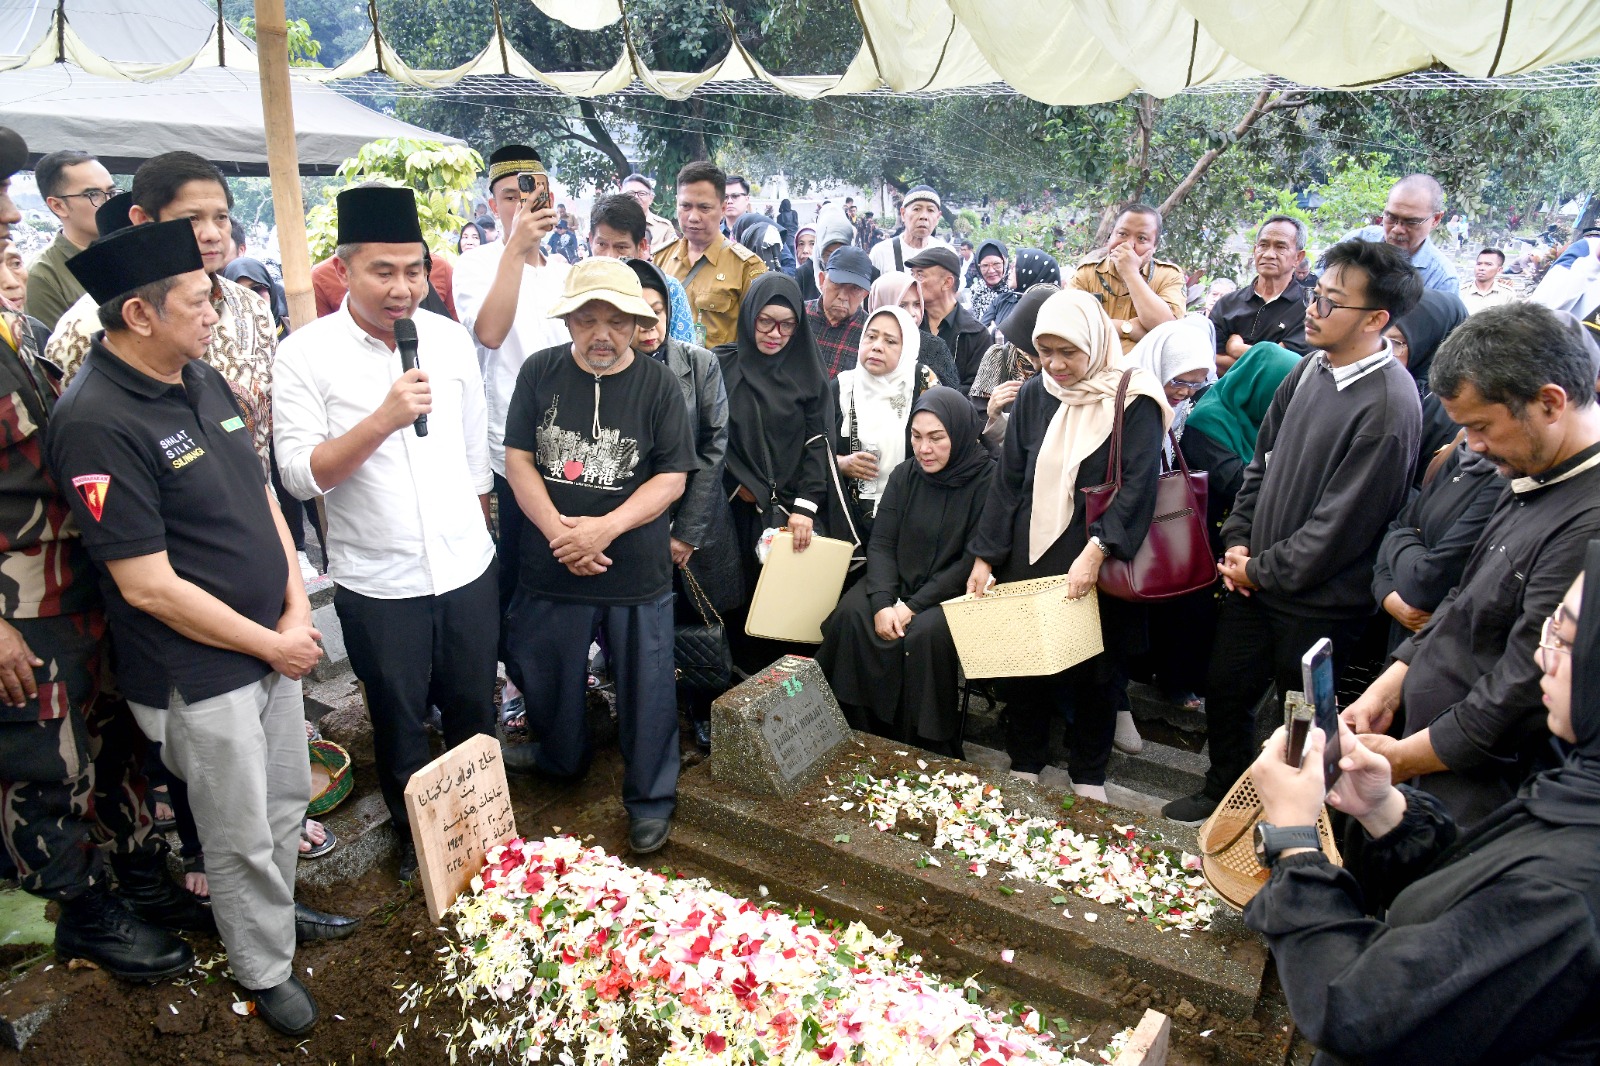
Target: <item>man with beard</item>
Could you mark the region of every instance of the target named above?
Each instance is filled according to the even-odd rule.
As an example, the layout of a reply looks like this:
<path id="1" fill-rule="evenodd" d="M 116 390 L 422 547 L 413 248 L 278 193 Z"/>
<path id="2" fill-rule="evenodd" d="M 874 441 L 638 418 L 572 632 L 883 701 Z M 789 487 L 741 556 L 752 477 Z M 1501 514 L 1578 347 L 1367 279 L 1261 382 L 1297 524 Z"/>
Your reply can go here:
<path id="1" fill-rule="evenodd" d="M 1441 799 L 1459 823 L 1474 823 L 1514 795 L 1522 780 L 1551 755 L 1533 652 L 1544 626 L 1582 565 L 1586 544 L 1600 533 L 1600 408 L 1594 399 L 1595 364 L 1581 327 L 1569 316 L 1526 302 L 1484 310 L 1457 328 L 1435 354 L 1428 380 L 1452 420 L 1465 427 L 1468 446 L 1494 463 L 1509 485 L 1478 541 L 1460 582 L 1421 631 L 1395 649 L 1390 667 L 1343 714 L 1358 733 L 1386 734 L 1399 713 L 1403 717 L 1402 740 L 1378 734 L 1362 740 L 1390 761 L 1396 782 L 1410 781 Z"/>
<path id="2" fill-rule="evenodd" d="M 586 674 L 590 642 L 597 630 L 603 632 L 616 685 L 620 741 L 624 758 L 623 801 L 630 818 L 629 844 L 635 854 L 649 854 L 665 845 L 675 804 L 679 763 L 675 681 L 670 510 L 699 464 L 680 386 L 668 366 L 631 349 L 638 328 L 657 328 L 658 316 L 643 297 L 639 279 L 625 262 L 599 257 L 580 262 L 567 275 L 564 293 L 548 314 L 564 319 L 572 341 L 534 354 L 523 364 L 506 421 L 506 474 L 528 524 L 517 589 L 506 619 L 511 678 L 527 696 L 529 730 L 539 746 L 534 768 L 545 775 L 572 781 L 587 773 L 593 749 L 586 718 Z"/>

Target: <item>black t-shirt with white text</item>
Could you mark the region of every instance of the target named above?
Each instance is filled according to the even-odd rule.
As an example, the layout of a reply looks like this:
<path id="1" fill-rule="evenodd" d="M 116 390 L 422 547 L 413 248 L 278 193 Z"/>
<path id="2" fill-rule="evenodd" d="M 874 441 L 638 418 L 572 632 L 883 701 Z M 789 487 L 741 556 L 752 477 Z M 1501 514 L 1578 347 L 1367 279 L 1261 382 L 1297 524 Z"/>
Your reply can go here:
<path id="1" fill-rule="evenodd" d="M 568 343 L 533 354 L 523 363 L 508 410 L 504 440 L 507 448 L 531 452 L 553 504 L 561 514 L 572 517 L 606 515 L 622 505 L 635 490 L 659 473 L 695 471 L 699 465 L 679 385 L 665 365 L 637 355 L 625 369 L 599 378 L 577 366 Z M 671 590 L 669 519 L 665 512 L 650 523 L 622 534 L 603 553 L 612 560 L 606 573 L 577 577 L 554 558 L 545 535 L 530 521 L 522 534 L 520 587 L 532 595 L 557 601 L 603 604 L 643 604 Z"/>

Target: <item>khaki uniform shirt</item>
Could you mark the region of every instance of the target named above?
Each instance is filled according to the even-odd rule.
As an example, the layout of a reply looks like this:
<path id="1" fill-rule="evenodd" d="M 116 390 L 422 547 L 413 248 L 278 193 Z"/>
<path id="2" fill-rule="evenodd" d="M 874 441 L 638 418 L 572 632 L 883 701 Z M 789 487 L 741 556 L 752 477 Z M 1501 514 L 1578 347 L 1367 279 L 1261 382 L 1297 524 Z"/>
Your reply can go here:
<path id="1" fill-rule="evenodd" d="M 698 270 L 692 268 L 702 260 L 692 260 L 687 240 L 680 238 L 654 254 L 654 264 L 664 272 L 684 285 L 698 334 L 704 331 L 700 344 L 709 348 L 735 341 L 740 302 L 753 279 L 767 270 L 756 254 L 724 237 L 720 238 L 706 253 Z"/>
<path id="2" fill-rule="evenodd" d="M 1496 278 L 1490 292 L 1486 294 L 1479 292 L 1475 280 L 1469 279 L 1460 285 L 1459 296 L 1470 315 L 1484 309 L 1513 301 L 1516 297 L 1509 283 L 1501 278 Z"/>
<path id="3" fill-rule="evenodd" d="M 1108 252 L 1100 252 L 1082 259 L 1071 279 L 1071 286 L 1086 292 L 1098 299 L 1109 318 L 1115 320 L 1132 320 L 1138 317 L 1134 303 L 1126 284 L 1118 274 Z M 1176 264 L 1156 258 L 1145 272 L 1146 281 L 1160 299 L 1170 307 L 1176 317 L 1184 317 L 1187 293 L 1183 272 Z M 1125 355 L 1137 344 L 1136 338 L 1126 335 L 1119 326 L 1115 329 Z"/>
<path id="4" fill-rule="evenodd" d="M 678 232 L 673 222 L 659 215 L 646 211 L 647 233 L 653 249 L 662 249 L 678 239 Z"/>

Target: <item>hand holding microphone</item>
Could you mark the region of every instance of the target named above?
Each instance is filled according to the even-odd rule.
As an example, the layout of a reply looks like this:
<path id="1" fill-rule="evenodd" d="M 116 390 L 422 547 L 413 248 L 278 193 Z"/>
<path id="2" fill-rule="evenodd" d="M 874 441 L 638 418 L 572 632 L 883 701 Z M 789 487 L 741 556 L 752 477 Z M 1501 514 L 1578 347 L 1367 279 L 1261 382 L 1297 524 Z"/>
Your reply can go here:
<path id="1" fill-rule="evenodd" d="M 394 331 L 401 362 L 403 373 L 391 389 L 386 405 L 398 404 L 407 416 L 398 422 L 397 428 L 401 428 L 408 421 L 412 422 L 417 436 L 422 437 L 428 434 L 427 415 L 431 410 L 431 390 L 427 383 L 427 376 L 418 366 L 418 336 L 414 320 L 401 318 L 394 323 Z"/>

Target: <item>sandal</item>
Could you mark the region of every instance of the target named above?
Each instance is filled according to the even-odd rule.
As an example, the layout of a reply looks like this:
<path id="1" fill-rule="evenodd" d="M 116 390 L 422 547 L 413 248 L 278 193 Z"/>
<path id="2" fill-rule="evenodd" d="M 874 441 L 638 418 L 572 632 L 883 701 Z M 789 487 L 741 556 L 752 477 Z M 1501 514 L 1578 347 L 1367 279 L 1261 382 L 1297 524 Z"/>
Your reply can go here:
<path id="1" fill-rule="evenodd" d="M 158 818 L 155 813 L 158 806 L 165 806 L 169 812 L 174 811 L 169 790 L 166 786 L 151 786 L 148 792 L 147 799 L 155 832 L 164 834 L 175 830 L 177 825 L 175 815 L 171 814 L 165 818 Z"/>
<path id="2" fill-rule="evenodd" d="M 319 858 L 334 850 L 337 844 L 337 839 L 334 833 L 323 824 L 323 828 L 325 836 L 321 845 L 313 843 L 310 849 L 298 852 L 298 859 L 303 860 L 310 860 Z M 306 830 L 306 819 L 302 819 L 301 839 L 310 843 L 310 838 Z"/>

